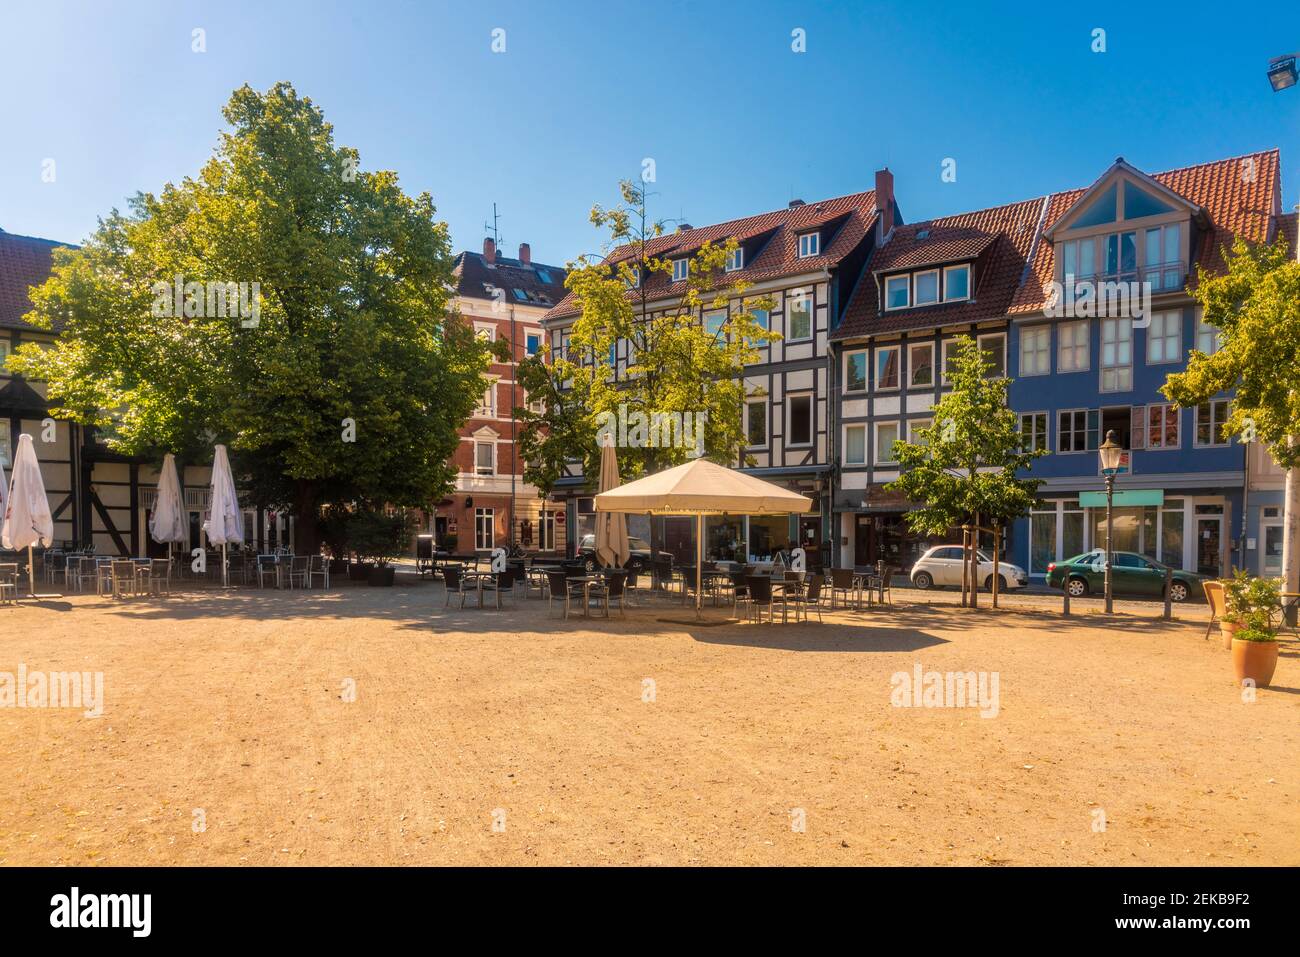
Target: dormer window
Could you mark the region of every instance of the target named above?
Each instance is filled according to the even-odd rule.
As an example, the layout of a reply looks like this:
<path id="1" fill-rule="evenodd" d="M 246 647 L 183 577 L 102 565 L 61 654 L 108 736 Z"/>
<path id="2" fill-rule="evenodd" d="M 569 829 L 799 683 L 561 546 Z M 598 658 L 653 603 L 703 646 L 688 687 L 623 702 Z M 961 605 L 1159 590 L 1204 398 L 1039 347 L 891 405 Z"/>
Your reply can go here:
<path id="1" fill-rule="evenodd" d="M 631 275 L 629 279 L 624 281 L 628 289 L 639 288 L 641 284 L 641 270 L 639 266 L 634 266 L 629 268 Z"/>
<path id="2" fill-rule="evenodd" d="M 738 247 L 728 254 L 725 266 L 725 271 L 729 272 L 738 270 L 744 267 L 744 252 L 743 247 Z"/>
<path id="3" fill-rule="evenodd" d="M 914 275 L 914 304 L 918 306 L 932 304 L 939 301 L 939 270 L 930 270 L 923 272 L 919 272 Z"/>
<path id="4" fill-rule="evenodd" d="M 909 290 L 909 277 L 905 275 L 889 277 L 886 281 L 886 309 L 894 309 L 905 308 L 910 305 Z"/>
<path id="5" fill-rule="evenodd" d="M 805 258 L 819 255 L 820 246 L 819 239 L 819 233 L 813 232 L 800 234 L 798 237 L 798 257 Z"/>
<path id="6" fill-rule="evenodd" d="M 970 268 L 968 264 L 955 266 L 947 267 L 944 271 L 944 301 L 950 301 L 970 299 Z"/>
<path id="7" fill-rule="evenodd" d="M 687 280 L 689 273 L 689 259 L 682 258 L 673 261 L 673 268 L 672 277 L 674 282 Z"/>

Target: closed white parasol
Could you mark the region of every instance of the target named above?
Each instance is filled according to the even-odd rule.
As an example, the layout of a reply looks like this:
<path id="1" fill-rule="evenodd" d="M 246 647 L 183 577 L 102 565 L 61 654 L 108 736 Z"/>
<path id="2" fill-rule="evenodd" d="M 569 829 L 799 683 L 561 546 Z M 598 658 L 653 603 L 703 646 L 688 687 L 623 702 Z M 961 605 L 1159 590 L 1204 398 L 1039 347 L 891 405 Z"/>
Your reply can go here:
<path id="1" fill-rule="evenodd" d="M 32 597 L 37 597 L 33 556 L 34 546 L 49 547 L 53 538 L 53 519 L 43 483 L 31 436 L 23 433 L 20 437 L 4 512 L 3 529 L 0 533 L 0 545 L 15 550 L 27 549 Z"/>
<path id="2" fill-rule="evenodd" d="M 223 586 L 228 586 L 227 544 L 239 544 L 243 543 L 243 522 L 225 445 L 217 444 L 215 448 L 211 480 L 211 489 L 209 519 L 203 524 L 209 542 L 222 547 L 222 574 Z"/>

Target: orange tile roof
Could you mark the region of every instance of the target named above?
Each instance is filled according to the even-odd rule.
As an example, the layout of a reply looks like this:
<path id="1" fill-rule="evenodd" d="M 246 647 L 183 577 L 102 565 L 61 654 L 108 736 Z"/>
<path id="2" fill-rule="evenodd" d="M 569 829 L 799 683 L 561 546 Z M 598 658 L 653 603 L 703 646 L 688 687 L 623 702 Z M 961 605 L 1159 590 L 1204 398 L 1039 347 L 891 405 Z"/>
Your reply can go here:
<path id="1" fill-rule="evenodd" d="M 69 245 L 54 241 L 8 233 L 0 230 L 0 328 L 32 329 L 22 318 L 32 308 L 29 296 L 30 287 L 40 285 L 49 277 L 52 269 L 52 250 L 59 245 Z"/>
<path id="2" fill-rule="evenodd" d="M 654 238 L 646 243 L 646 255 L 656 258 L 688 257 L 708 242 L 721 244 L 732 238 L 742 242 L 762 238 L 762 246 L 745 263 L 742 269 L 726 273 L 726 280 L 753 282 L 834 268 L 857 246 L 874 226 L 876 215 L 875 190 L 808 203 L 708 226 L 688 229 Z M 672 282 L 669 276 L 657 272 L 646 280 L 646 291 L 656 298 L 678 296 L 686 290 L 686 281 Z M 801 258 L 797 255 L 798 235 L 828 226 L 832 228 L 832 235 L 821 234 L 821 255 Z M 543 318 L 549 320 L 577 314 L 578 310 L 573 294 L 569 294 Z M 636 256 L 636 246 L 623 245 L 610 252 L 603 262 L 614 263 Z"/>
<path id="3" fill-rule="evenodd" d="M 1251 242 L 1265 242 L 1280 210 L 1280 156 L 1277 148 L 1154 174 L 1150 177 L 1204 210 L 1210 222 L 1189 265 L 1189 273 L 1194 284 L 1197 264 L 1211 272 L 1224 269 L 1223 251 L 1239 236 Z M 1041 311 L 1045 304 L 1045 288 L 1054 274 L 1053 245 L 1041 239 L 1033 253 L 1032 268 L 1014 298 L 1008 314 L 1023 315 Z M 1050 229 L 1074 204 L 1086 189 L 1078 189 L 1052 194 L 1044 229 Z"/>
<path id="4" fill-rule="evenodd" d="M 884 245 L 876 251 L 854 290 L 842 321 L 831 337 L 838 340 L 914 328 L 980 321 L 1004 315 L 1020 282 L 1036 235 L 1045 200 L 1041 198 L 898 227 Z M 974 261 L 972 298 L 967 301 L 944 303 L 889 312 L 881 310 L 877 275 L 893 270 L 958 262 Z"/>

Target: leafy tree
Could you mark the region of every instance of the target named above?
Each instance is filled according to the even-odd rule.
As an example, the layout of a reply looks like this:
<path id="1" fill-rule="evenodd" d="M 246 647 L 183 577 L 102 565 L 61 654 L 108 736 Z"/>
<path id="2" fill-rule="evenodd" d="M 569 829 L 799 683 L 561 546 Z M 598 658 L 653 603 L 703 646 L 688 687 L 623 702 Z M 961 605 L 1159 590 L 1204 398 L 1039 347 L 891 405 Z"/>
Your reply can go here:
<path id="1" fill-rule="evenodd" d="M 1235 390 L 1225 432 L 1266 443 L 1276 461 L 1286 469 L 1300 464 L 1300 445 L 1289 442 L 1300 434 L 1300 263 L 1289 255 L 1284 239 L 1272 245 L 1252 246 L 1239 239 L 1227 259 L 1227 273 L 1213 276 L 1202 271 L 1191 296 L 1202 306 L 1204 323 L 1218 329 L 1221 345 L 1212 355 L 1193 349 L 1185 372 L 1171 374 L 1161 392 L 1182 407 L 1193 407 L 1224 391 Z"/>
<path id="2" fill-rule="evenodd" d="M 1210 355 L 1193 349 L 1185 372 L 1171 374 L 1161 392 L 1181 407 L 1194 407 L 1225 391 L 1234 391 L 1224 431 L 1245 441 L 1263 441 L 1276 462 L 1288 471 L 1285 500 L 1283 577 L 1289 592 L 1300 586 L 1300 432 L 1300 264 L 1291 255 L 1283 238 L 1271 245 L 1251 245 L 1238 238 L 1227 258 L 1227 272 L 1215 276 L 1201 271 L 1192 295 L 1202 307 L 1204 323 L 1217 329 L 1221 346 Z M 1294 622 L 1294 610 L 1288 610 L 1288 620 Z"/>
<path id="3" fill-rule="evenodd" d="M 933 425 L 919 430 L 919 442 L 895 441 L 894 453 L 900 468 L 899 478 L 885 487 L 902 493 L 921 506 L 905 514 L 910 527 L 919 533 L 940 535 L 960 524 L 979 524 L 982 518 L 1004 522 L 1029 514 L 1041 481 L 1017 477 L 1017 472 L 1030 470 L 1033 460 L 1049 453 L 1044 449 L 1025 449 L 1016 413 L 1007 406 L 1009 379 L 988 377 L 993 365 L 972 337 L 958 337 L 948 373 L 953 388 L 933 407 Z"/>
<path id="4" fill-rule="evenodd" d="M 703 415 L 703 454 L 726 465 L 738 463 L 745 443 L 742 428 L 744 366 L 759 359 L 758 346 L 780 337 L 759 324 L 753 310 L 771 307 L 769 300 L 743 298 L 749 283 L 725 280 L 724 264 L 737 243 L 705 244 L 690 258 L 688 278 L 680 294 L 665 302 L 656 299 L 652 312 L 647 280 L 657 272 L 672 277 L 673 260 L 649 254 L 650 241 L 664 233 L 664 223 L 649 221 L 644 189 L 629 181 L 621 182 L 621 204 L 608 209 L 596 205 L 590 215 L 592 224 L 609 232 L 608 254 L 578 258 L 565 281 L 580 311 L 572 326 L 567 354 L 550 363 L 538 357 L 523 362 L 518 375 L 531 401 L 540 401 L 544 411 L 518 409 L 526 478 L 546 493 L 561 474 L 566 461 L 579 460 L 592 481 L 598 474 L 597 434 L 602 413 L 614 416 Z M 644 444 L 619 449 L 620 468 L 625 479 L 682 463 L 694 452 L 682 445 Z M 707 330 L 701 322 L 701 310 L 723 309 L 735 298 L 742 303 L 718 330 Z M 610 355 L 618 342 L 628 343 L 632 360 L 618 379 Z"/>
<path id="5" fill-rule="evenodd" d="M 114 451 L 154 458 L 169 450 L 192 462 L 207 462 L 213 442 L 226 442 L 256 504 L 294 510 L 302 543 L 314 548 L 318 507 L 327 502 L 345 501 L 427 507 L 452 488 L 457 430 L 487 386 L 488 347 L 448 311 L 452 261 L 446 224 L 435 221 L 431 197 L 405 195 L 393 172 L 362 172 L 356 150 L 337 146 L 321 110 L 282 82 L 262 95 L 246 86 L 234 92 L 223 112 L 230 128 L 198 176 L 132 198 L 127 216 L 113 210 L 82 248 L 58 250 L 52 277 L 34 293 L 30 322 L 62 333 L 51 351 L 25 345 L 9 362 L 14 372 L 47 380 L 50 398 L 71 419 L 101 428 Z M 204 294 L 220 283 L 259 284 L 259 315 L 249 318 Z M 183 304 L 168 291 L 179 275 L 186 284 Z"/>

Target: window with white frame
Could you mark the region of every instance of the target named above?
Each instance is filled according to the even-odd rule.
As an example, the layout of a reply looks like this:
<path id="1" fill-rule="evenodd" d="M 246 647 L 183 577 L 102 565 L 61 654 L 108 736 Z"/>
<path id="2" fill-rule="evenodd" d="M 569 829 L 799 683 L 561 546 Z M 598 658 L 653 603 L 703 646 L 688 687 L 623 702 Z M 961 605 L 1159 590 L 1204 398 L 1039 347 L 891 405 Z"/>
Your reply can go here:
<path id="1" fill-rule="evenodd" d="M 877 390 L 894 390 L 899 388 L 899 369 L 900 347 L 896 345 L 876 347 L 875 354 L 875 386 Z"/>
<path id="2" fill-rule="evenodd" d="M 965 300 L 970 298 L 970 266 L 965 264 L 946 267 L 944 271 L 944 290 L 943 297 L 945 301 Z"/>
<path id="3" fill-rule="evenodd" d="M 812 337 L 812 323 L 813 305 L 811 296 L 801 295 L 789 299 L 787 303 L 787 339 L 792 342 L 808 340 Z"/>
<path id="4" fill-rule="evenodd" d="M 487 441 L 476 441 L 474 445 L 475 451 L 475 475 L 490 476 L 495 474 L 496 446 L 495 442 Z"/>
<path id="5" fill-rule="evenodd" d="M 787 429 L 787 446 L 810 446 L 813 441 L 813 419 L 814 399 L 812 393 L 788 394 L 786 403 L 788 408 Z"/>
<path id="6" fill-rule="evenodd" d="M 752 400 L 747 402 L 745 407 L 746 419 L 746 436 L 749 448 L 762 448 L 767 446 L 767 427 L 768 405 L 766 400 Z"/>
<path id="7" fill-rule="evenodd" d="M 1178 448 L 1180 444 L 1179 433 L 1179 408 L 1172 404 L 1150 404 L 1146 408 L 1144 436 L 1146 448 L 1160 450 Z"/>
<path id="8" fill-rule="evenodd" d="M 939 280 L 939 273 L 937 269 L 915 273 L 913 278 L 914 288 L 914 305 L 919 306 L 931 304 L 938 302 L 940 297 Z"/>
<path id="9" fill-rule="evenodd" d="M 743 247 L 738 247 L 727 255 L 725 266 L 725 271 L 735 271 L 743 268 L 744 262 L 744 252 Z"/>
<path id="10" fill-rule="evenodd" d="M 1068 241 L 1057 244 L 1058 260 L 1061 264 L 1061 279 L 1063 283 L 1071 276 L 1076 280 L 1090 280 L 1096 275 L 1095 236 L 1085 239 Z"/>
<path id="11" fill-rule="evenodd" d="M 475 529 L 475 550 L 490 550 L 494 548 L 495 533 L 494 508 L 476 508 L 474 517 Z"/>
<path id="12" fill-rule="evenodd" d="M 727 320 L 727 313 L 725 309 L 708 311 L 704 313 L 703 320 L 704 331 L 710 336 L 716 339 L 720 337 L 723 329 Z"/>
<path id="13" fill-rule="evenodd" d="M 689 275 L 689 259 L 682 258 L 673 260 L 673 281 L 679 281 L 686 280 Z"/>
<path id="14" fill-rule="evenodd" d="M 1032 376 L 1049 374 L 1051 370 L 1050 351 L 1051 327 L 1045 323 L 1041 325 L 1022 327 L 1020 334 L 1020 361 L 1019 372 L 1020 376 Z"/>
<path id="15" fill-rule="evenodd" d="M 798 238 L 798 254 L 800 258 L 804 258 L 818 255 L 820 247 L 819 237 L 819 233 L 814 232 L 800 234 Z"/>
<path id="16" fill-rule="evenodd" d="M 1222 344 L 1222 333 L 1219 329 L 1204 322 L 1202 311 L 1198 307 L 1196 318 L 1196 348 L 1201 352 L 1210 355 L 1218 351 Z"/>
<path id="17" fill-rule="evenodd" d="M 868 354 L 865 350 L 845 353 L 845 392 L 857 392 L 864 391 L 868 388 L 867 375 L 867 367 Z"/>
<path id="18" fill-rule="evenodd" d="M 991 368 L 986 373 L 989 377 L 999 378 L 1005 375 L 1006 367 L 1006 334 L 999 333 L 979 336 L 978 343 L 987 363 L 991 363 Z"/>
<path id="19" fill-rule="evenodd" d="M 540 350 L 542 346 L 542 333 L 530 331 L 525 333 L 525 351 L 528 356 L 535 356 Z"/>
<path id="20" fill-rule="evenodd" d="M 1020 428 L 1023 450 L 1030 451 L 1048 448 L 1048 412 L 1040 412 L 1022 413 L 1020 417 Z"/>
<path id="21" fill-rule="evenodd" d="M 1087 319 L 1069 322 L 1060 323 L 1058 327 L 1058 344 L 1057 367 L 1058 373 L 1066 373 L 1087 371 L 1090 365 L 1089 352 L 1089 323 Z"/>
<path id="22" fill-rule="evenodd" d="M 485 391 L 481 401 L 476 411 L 476 416 L 482 418 L 493 418 L 496 416 L 497 404 L 496 396 L 497 388 L 495 379 L 493 379 Z"/>
<path id="23" fill-rule="evenodd" d="M 556 546 L 556 528 L 554 511 L 544 508 L 538 517 L 538 529 L 539 533 L 538 548 L 543 551 L 553 551 Z"/>
<path id="24" fill-rule="evenodd" d="M 1105 392 L 1131 391 L 1132 387 L 1132 319 L 1115 317 L 1101 319 L 1101 368 L 1100 391 Z"/>
<path id="25" fill-rule="evenodd" d="M 931 429 L 934 420 L 928 418 L 919 418 L 907 420 L 907 440 L 910 444 L 917 445 L 924 444 L 924 440 L 919 433 L 923 429 Z"/>
<path id="26" fill-rule="evenodd" d="M 1147 364 L 1155 364 L 1177 362 L 1182 360 L 1182 311 L 1154 312 L 1147 329 Z"/>
<path id="27" fill-rule="evenodd" d="M 900 427 L 898 422 L 878 422 L 875 427 L 876 449 L 875 460 L 878 465 L 896 464 L 897 460 L 894 451 L 894 443 L 900 439 Z"/>
<path id="28" fill-rule="evenodd" d="M 942 341 L 941 348 L 941 370 L 942 384 L 947 385 L 950 381 L 956 349 L 956 339 L 950 339 Z"/>
<path id="29" fill-rule="evenodd" d="M 910 305 L 910 277 L 906 275 L 888 277 L 885 282 L 886 286 L 885 306 L 887 310 L 905 308 Z"/>
<path id="30" fill-rule="evenodd" d="M 1229 413 L 1229 400 L 1223 399 L 1198 404 L 1196 411 L 1196 427 L 1195 446 L 1200 447 L 1226 446 L 1231 440 L 1225 428 Z"/>
<path id="31" fill-rule="evenodd" d="M 866 426 L 861 424 L 851 424 L 845 426 L 845 443 L 844 460 L 846 465 L 866 465 Z"/>
<path id="32" fill-rule="evenodd" d="M 908 363 L 909 382 L 911 386 L 916 387 L 932 386 L 934 382 L 934 343 L 920 343 L 909 346 Z"/>
<path id="33" fill-rule="evenodd" d="M 0 465 L 2 465 L 7 469 L 12 468 L 12 441 L 10 424 L 6 421 L 0 420 Z"/>
<path id="34" fill-rule="evenodd" d="M 490 323 L 474 323 L 475 337 L 482 341 L 491 342 L 495 341 L 496 335 L 496 328 L 494 324 Z"/>
<path id="35" fill-rule="evenodd" d="M 1177 290 L 1182 285 L 1183 277 L 1181 243 L 1181 230 L 1178 223 L 1146 229 L 1144 236 L 1144 279 L 1151 284 L 1152 289 L 1158 291 Z"/>

